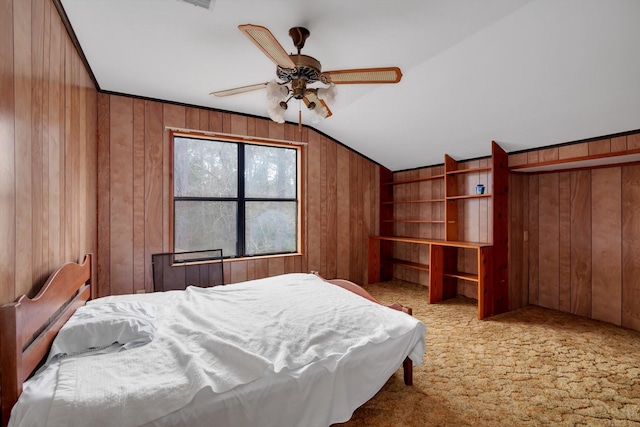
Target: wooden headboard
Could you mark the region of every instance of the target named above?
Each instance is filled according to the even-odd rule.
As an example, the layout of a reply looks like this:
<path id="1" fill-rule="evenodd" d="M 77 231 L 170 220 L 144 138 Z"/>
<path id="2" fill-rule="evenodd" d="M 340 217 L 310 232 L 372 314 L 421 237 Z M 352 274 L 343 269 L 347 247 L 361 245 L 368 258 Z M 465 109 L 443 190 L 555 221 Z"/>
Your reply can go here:
<path id="1" fill-rule="evenodd" d="M 88 253 L 81 264 L 71 262 L 65 264 L 53 274 L 52 274 L 38 294 L 32 299 L 23 295 L 13 303 L 3 305 L 0 309 L 2 324 L 0 331 L 0 339 L 1 387 L 0 391 L 2 416 L 2 425 L 7 426 L 11 410 L 21 393 L 23 383 L 41 363 L 47 355 L 53 340 L 60 329 L 76 310 L 91 298 L 91 286 L 93 282 L 92 255 Z"/>

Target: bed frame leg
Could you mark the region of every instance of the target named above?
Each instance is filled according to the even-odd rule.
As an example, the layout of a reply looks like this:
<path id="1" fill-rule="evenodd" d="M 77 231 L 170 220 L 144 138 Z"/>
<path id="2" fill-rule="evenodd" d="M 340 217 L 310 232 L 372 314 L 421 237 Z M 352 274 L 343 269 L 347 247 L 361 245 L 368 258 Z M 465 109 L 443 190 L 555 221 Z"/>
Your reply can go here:
<path id="1" fill-rule="evenodd" d="M 407 357 L 403 362 L 404 380 L 405 385 L 409 386 L 413 385 L 413 364 L 411 360 Z"/>

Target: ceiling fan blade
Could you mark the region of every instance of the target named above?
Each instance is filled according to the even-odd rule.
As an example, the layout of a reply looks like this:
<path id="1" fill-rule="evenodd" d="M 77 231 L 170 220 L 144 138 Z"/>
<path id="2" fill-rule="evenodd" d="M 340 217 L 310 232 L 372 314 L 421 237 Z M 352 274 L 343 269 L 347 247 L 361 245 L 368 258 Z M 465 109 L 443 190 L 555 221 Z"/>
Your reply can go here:
<path id="1" fill-rule="evenodd" d="M 296 67 L 294 63 L 281 45 L 267 28 L 260 26 L 249 24 L 239 25 L 238 28 L 266 55 L 277 65 L 285 69 L 295 69 Z"/>
<path id="2" fill-rule="evenodd" d="M 305 97 L 303 98 L 304 104 L 308 107 L 313 103 L 315 104 L 315 108 L 313 108 L 316 112 L 325 118 L 331 117 L 332 113 L 323 99 L 318 98 L 317 94 L 315 90 L 310 90 L 305 93 Z M 317 107 L 321 105 L 324 109 Z"/>
<path id="3" fill-rule="evenodd" d="M 339 70 L 322 72 L 320 76 L 322 83 L 347 84 L 373 84 L 398 83 L 401 79 L 402 75 L 401 70 L 397 67 L 385 67 L 383 68 L 369 68 L 361 69 Z"/>
<path id="4" fill-rule="evenodd" d="M 219 97 L 228 96 L 264 88 L 269 83 L 261 83 L 257 84 L 244 86 L 225 90 L 217 91 L 209 94 Z"/>

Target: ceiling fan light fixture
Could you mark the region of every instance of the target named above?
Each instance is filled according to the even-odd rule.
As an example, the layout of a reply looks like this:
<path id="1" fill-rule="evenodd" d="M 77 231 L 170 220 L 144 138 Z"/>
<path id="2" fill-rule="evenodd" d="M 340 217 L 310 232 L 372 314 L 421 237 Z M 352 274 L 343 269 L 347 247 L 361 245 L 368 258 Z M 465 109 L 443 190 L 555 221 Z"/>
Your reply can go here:
<path id="1" fill-rule="evenodd" d="M 311 122 L 315 124 L 320 122 L 330 115 L 327 110 L 321 102 L 317 104 L 313 102 L 309 104 L 314 104 L 314 108 L 309 108 L 310 112 L 310 116 Z"/>
<path id="2" fill-rule="evenodd" d="M 267 112 L 271 120 L 278 123 L 283 123 L 285 122 L 284 118 L 286 110 L 282 108 L 279 104 L 269 104 L 267 110 Z"/>
<path id="3" fill-rule="evenodd" d="M 324 88 L 318 88 L 317 92 L 317 96 L 322 99 L 328 104 L 333 104 L 335 100 L 337 95 L 337 91 L 335 85 L 336 84 L 330 84 L 328 87 Z"/>
<path id="4" fill-rule="evenodd" d="M 266 84 L 266 89 L 267 100 L 272 103 L 277 103 L 285 99 L 289 93 L 290 89 L 286 85 L 279 83 L 274 79 Z"/>
<path id="5" fill-rule="evenodd" d="M 303 100 L 306 105 L 311 113 L 311 118 L 313 123 L 317 123 L 323 119 L 331 116 L 332 114 L 324 100 L 319 98 L 317 94 L 320 89 L 308 89 Z"/>
<path id="6" fill-rule="evenodd" d="M 288 96 L 290 90 L 286 85 L 279 83 L 274 79 L 266 84 L 267 112 L 270 118 L 275 122 L 280 123 L 284 123 L 284 116 L 287 108 Z"/>

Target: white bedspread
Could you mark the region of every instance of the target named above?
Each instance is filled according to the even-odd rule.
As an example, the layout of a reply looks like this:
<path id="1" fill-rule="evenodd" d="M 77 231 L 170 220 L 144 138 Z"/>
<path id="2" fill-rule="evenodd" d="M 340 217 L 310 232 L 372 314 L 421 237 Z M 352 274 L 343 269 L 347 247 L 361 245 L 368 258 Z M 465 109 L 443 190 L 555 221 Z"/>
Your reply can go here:
<path id="1" fill-rule="evenodd" d="M 321 361 L 329 370 L 344 355 L 369 343 L 378 343 L 402 335 L 415 328 L 419 321 L 404 314 L 373 303 L 311 275 L 291 274 L 239 284 L 206 289 L 190 288 L 184 292 L 170 292 L 136 296 L 140 299 L 157 303 L 157 331 L 154 340 L 147 345 L 122 352 L 67 359 L 60 362 L 58 381 L 48 420 L 49 426 L 89 425 L 112 426 L 136 426 L 150 422 L 188 404 L 199 391 L 208 388 L 215 393 L 221 393 L 260 378 L 269 372 L 285 372 L 294 370 L 315 361 Z M 414 362 L 420 364 L 425 342 L 419 342 L 412 353 Z M 119 297 L 109 297 L 102 301 L 112 301 Z"/>

